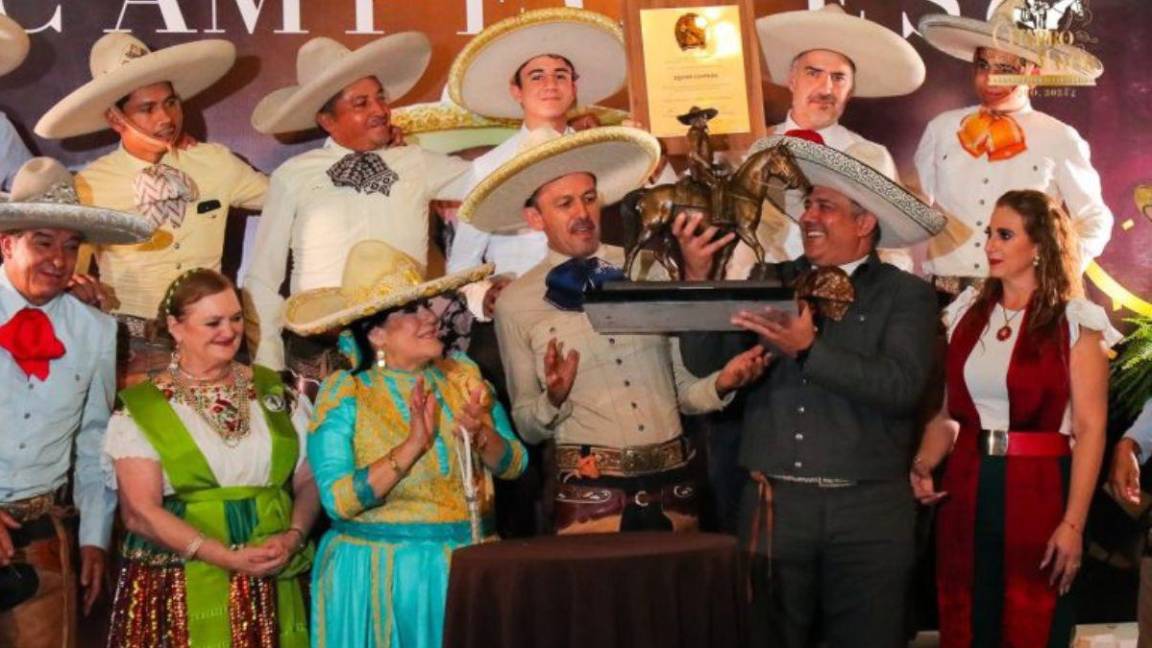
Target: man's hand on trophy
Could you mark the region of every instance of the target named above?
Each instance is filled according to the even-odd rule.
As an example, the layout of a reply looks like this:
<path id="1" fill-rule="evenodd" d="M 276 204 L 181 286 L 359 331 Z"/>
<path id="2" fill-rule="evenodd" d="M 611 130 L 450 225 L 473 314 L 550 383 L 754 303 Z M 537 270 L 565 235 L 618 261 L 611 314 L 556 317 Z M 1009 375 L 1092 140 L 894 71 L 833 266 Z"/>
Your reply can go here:
<path id="1" fill-rule="evenodd" d="M 731 232 L 717 239 L 718 228 L 712 225 L 699 232 L 703 217 L 703 211 L 694 209 L 685 209 L 675 216 L 671 230 L 677 241 L 684 261 L 682 275 L 684 280 L 695 281 L 708 280 L 716 252 L 734 240 L 735 234 Z"/>
<path id="2" fill-rule="evenodd" d="M 563 353 L 563 343 L 558 342 L 556 338 L 550 338 L 544 359 L 545 386 L 549 400 L 553 406 L 559 408 L 568 397 L 575 380 L 580 358 L 580 353 L 576 349 L 569 350 L 567 354 Z"/>

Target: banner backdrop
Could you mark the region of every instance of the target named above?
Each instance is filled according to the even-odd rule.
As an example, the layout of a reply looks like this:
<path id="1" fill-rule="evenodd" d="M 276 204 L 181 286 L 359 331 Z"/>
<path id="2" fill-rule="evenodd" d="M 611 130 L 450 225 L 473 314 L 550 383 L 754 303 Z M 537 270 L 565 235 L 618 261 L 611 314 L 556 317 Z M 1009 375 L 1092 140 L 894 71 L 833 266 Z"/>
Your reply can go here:
<path id="1" fill-rule="evenodd" d="M 187 128 L 195 137 L 224 143 L 262 170 L 270 173 L 283 160 L 320 143 L 319 132 L 280 139 L 256 134 L 248 120 L 257 100 L 272 90 L 295 82 L 295 52 L 307 39 L 324 34 L 354 48 L 385 34 L 414 29 L 428 33 L 434 48 L 429 71 L 403 103 L 438 100 L 453 56 L 470 37 L 486 25 L 526 9 L 562 5 L 586 7 L 620 18 L 619 0 L 424 0 L 0 0 L 0 9 L 29 30 L 33 46 L 27 62 L 0 82 L 0 108 L 8 114 L 35 153 L 56 156 L 74 169 L 105 152 L 117 142 L 111 131 L 61 142 L 40 140 L 30 133 L 36 121 L 57 100 L 91 78 L 87 60 L 91 44 L 106 31 L 130 30 L 154 49 L 202 38 L 225 38 L 237 44 L 239 62 L 225 79 L 187 104 Z M 1147 272 L 1152 251 L 1152 67 L 1152 3 L 1145 0 L 1047 0 L 1043 4 L 1078 13 L 1075 40 L 1105 62 L 1105 72 L 1095 87 L 1037 89 L 1034 106 L 1074 126 L 1091 145 L 1093 162 L 1103 178 L 1105 199 L 1117 219 L 1111 244 L 1088 274 L 1093 298 L 1110 307 L 1117 321 L 1138 311 L 1152 316 L 1152 273 Z M 913 28 L 924 14 L 941 13 L 986 18 L 990 0 L 843 0 L 845 10 L 883 24 L 906 37 L 922 55 L 929 71 L 924 86 L 912 95 L 895 99 L 851 101 L 842 123 L 891 149 L 903 176 L 912 173 L 912 154 L 927 122 L 941 111 L 974 103 L 969 66 L 930 48 Z M 763 79 L 769 122 L 779 121 L 787 110 L 788 91 Z M 824 0 L 756 0 L 756 15 L 823 6 Z M 627 98 L 621 95 L 605 103 L 624 108 Z"/>

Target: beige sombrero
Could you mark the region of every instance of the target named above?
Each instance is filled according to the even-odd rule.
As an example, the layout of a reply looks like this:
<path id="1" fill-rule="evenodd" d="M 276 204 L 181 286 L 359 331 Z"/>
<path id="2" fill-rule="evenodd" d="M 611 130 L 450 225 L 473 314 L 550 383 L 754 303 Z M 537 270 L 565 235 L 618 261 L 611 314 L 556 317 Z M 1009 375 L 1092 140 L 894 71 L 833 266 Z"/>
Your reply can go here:
<path id="1" fill-rule="evenodd" d="M 876 22 L 847 14 L 839 4 L 831 3 L 818 10 L 789 11 L 766 16 L 755 20 L 759 40 L 773 83 L 787 85 L 793 60 L 802 53 L 813 50 L 827 50 L 839 53 L 850 59 L 855 67 L 854 95 L 860 97 L 885 97 L 906 95 L 916 90 L 924 81 L 926 72 L 923 60 L 912 46 L 898 34 Z"/>
<path id="2" fill-rule="evenodd" d="M 449 73 L 448 90 L 453 101 L 480 115 L 492 118 L 523 118 L 522 108 L 510 95 L 508 85 L 518 68 L 532 58 L 546 54 L 558 54 L 571 61 L 578 76 L 578 100 L 586 106 L 610 97 L 624 87 L 626 79 L 626 57 L 622 29 L 604 14 L 587 10 L 563 7 L 529 11 L 489 26 L 468 43 L 455 59 Z"/>
<path id="3" fill-rule="evenodd" d="M 179 98 L 186 100 L 206 89 L 226 74 L 233 65 L 236 55 L 235 46 L 226 40 L 214 39 L 201 40 L 152 51 L 140 40 L 128 33 L 110 33 L 97 40 L 90 53 L 90 68 L 93 79 L 62 99 L 41 118 L 35 128 L 36 134 L 46 138 L 59 139 L 100 131 L 109 127 L 104 115 L 117 101 L 142 87 L 163 82 L 170 82 Z"/>
<path id="4" fill-rule="evenodd" d="M 857 143 L 843 152 L 802 138 L 778 136 L 770 136 L 757 141 L 750 150 L 749 155 L 771 147 L 781 142 L 785 142 L 802 172 L 812 185 L 832 188 L 860 204 L 866 210 L 876 215 L 880 223 L 881 235 L 878 247 L 889 248 L 904 248 L 930 238 L 943 229 L 946 219 L 940 211 L 929 206 L 903 187 L 896 178 L 896 168 L 882 146 L 869 142 Z M 792 219 L 798 221 L 804 209 L 802 199 L 792 191 L 786 197 L 786 211 Z"/>
<path id="5" fill-rule="evenodd" d="M 967 62 L 972 62 L 977 48 L 990 48 L 1010 53 L 1036 63 L 1044 63 L 1043 74 L 1073 74 L 1094 80 L 1103 74 L 1103 64 L 1098 58 L 1079 47 L 1062 44 L 1047 48 L 1040 45 L 1022 29 L 1017 26 L 1014 14 L 1023 4 L 1018 0 L 1006 0 L 998 5 L 988 21 L 943 14 L 925 15 L 919 22 L 918 30 L 927 42 L 944 53 Z"/>
<path id="6" fill-rule="evenodd" d="M 0 232 L 31 229 L 61 229 L 78 231 L 84 235 L 87 242 L 98 244 L 129 244 L 148 240 L 152 235 L 155 227 L 139 216 L 109 209 L 86 206 L 79 203 L 71 173 L 57 160 L 46 157 L 36 157 L 23 164 L 13 179 L 11 192 L 7 199 L 0 201 Z"/>
<path id="7" fill-rule="evenodd" d="M 424 279 L 424 269 L 408 255 L 379 240 L 365 240 L 353 246 L 347 257 L 340 286 L 308 290 L 292 296 L 286 302 L 284 316 L 285 327 L 299 335 L 316 335 L 340 329 L 359 319 L 421 299 L 433 297 L 487 277 L 492 273 L 494 265 L 485 264 L 430 280 Z"/>
<path id="8" fill-rule="evenodd" d="M 598 192 L 603 205 L 612 204 L 645 183 L 658 165 L 661 154 L 659 141 L 647 132 L 630 127 L 615 126 L 594 128 L 563 136 L 550 129 L 535 130 L 531 135 L 544 134 L 548 141 L 537 143 L 498 168 L 473 188 L 461 205 L 457 217 L 483 231 L 497 233 L 517 231 L 524 226 L 523 213 L 526 202 L 543 184 L 572 173 L 586 172 L 596 176 Z"/>
<path id="9" fill-rule="evenodd" d="M 315 116 L 324 104 L 347 86 L 365 77 L 374 76 L 383 87 L 388 101 L 394 103 L 410 91 L 422 77 L 431 58 L 431 44 L 423 33 L 412 31 L 385 36 L 352 51 L 332 38 L 316 37 L 305 43 L 298 51 L 296 63 L 296 85 L 280 88 L 265 96 L 256 106 L 251 117 L 252 126 L 261 133 L 271 134 L 307 130 L 316 127 Z"/>
<path id="10" fill-rule="evenodd" d="M 23 28 L 17 23 L 6 15 L 0 14 L 0 76 L 5 75 L 17 68 L 25 59 L 30 49 L 30 40 Z"/>

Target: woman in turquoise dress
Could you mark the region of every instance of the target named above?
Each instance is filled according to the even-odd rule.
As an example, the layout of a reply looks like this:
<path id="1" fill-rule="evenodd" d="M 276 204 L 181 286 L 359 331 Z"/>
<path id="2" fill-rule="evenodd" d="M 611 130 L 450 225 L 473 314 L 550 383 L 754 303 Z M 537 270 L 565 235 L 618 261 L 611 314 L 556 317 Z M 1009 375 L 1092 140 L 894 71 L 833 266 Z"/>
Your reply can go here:
<path id="1" fill-rule="evenodd" d="M 519 476 L 527 465 L 526 452 L 511 430 L 508 418 L 474 363 L 461 353 L 446 354 L 439 318 L 432 310 L 428 299 L 490 274 L 490 265 L 424 282 L 418 264 L 380 241 L 359 243 L 350 253 L 341 288 L 305 292 L 290 298 L 285 311 L 285 326 L 304 336 L 346 326 L 339 343 L 353 368 L 330 375 L 320 389 L 307 448 L 323 506 L 333 522 L 318 548 L 312 583 L 312 645 L 318 648 L 440 648 L 451 551 L 472 542 L 471 521 L 462 478 L 464 433 L 471 437 L 482 535 L 492 539 L 493 492 L 491 475 L 508 480 Z"/>

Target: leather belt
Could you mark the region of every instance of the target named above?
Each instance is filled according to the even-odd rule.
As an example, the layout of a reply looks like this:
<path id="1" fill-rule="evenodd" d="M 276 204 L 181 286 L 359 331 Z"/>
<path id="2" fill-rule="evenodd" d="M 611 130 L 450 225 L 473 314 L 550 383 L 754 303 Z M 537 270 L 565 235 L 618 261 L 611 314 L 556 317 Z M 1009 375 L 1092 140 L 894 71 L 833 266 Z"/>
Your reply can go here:
<path id="1" fill-rule="evenodd" d="M 681 467 L 688 463 L 693 454 L 688 440 L 681 436 L 666 442 L 655 444 L 622 448 L 614 448 L 598 446 L 561 444 L 556 446 L 556 463 L 558 471 L 577 473 L 589 477 L 603 475 L 629 477 L 663 472 Z M 589 475 L 589 462 L 593 463 L 596 475 Z"/>
<path id="2" fill-rule="evenodd" d="M 0 502 L 0 509 L 12 516 L 18 522 L 23 522 L 40 518 L 50 513 L 56 502 L 57 497 L 56 493 L 47 493 L 29 498 L 7 502 Z"/>
<path id="3" fill-rule="evenodd" d="M 857 481 L 837 478 L 817 477 L 808 477 L 785 475 L 768 475 L 768 480 L 810 485 L 820 488 L 840 488 L 856 486 Z"/>
<path id="4" fill-rule="evenodd" d="M 1056 457 L 1067 456 L 1071 454 L 1070 440 L 1068 436 L 1057 432 L 1028 432 L 1001 430 L 979 430 L 978 447 L 981 453 L 986 456 Z"/>

